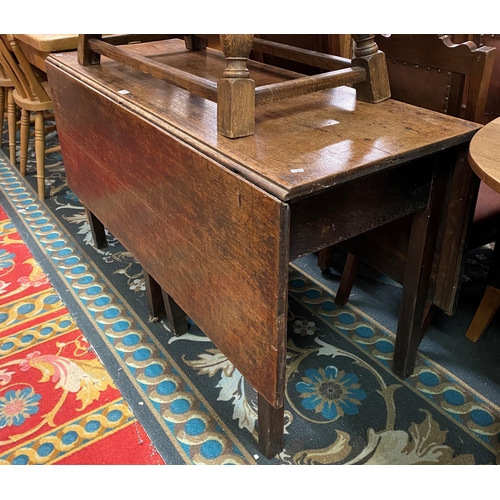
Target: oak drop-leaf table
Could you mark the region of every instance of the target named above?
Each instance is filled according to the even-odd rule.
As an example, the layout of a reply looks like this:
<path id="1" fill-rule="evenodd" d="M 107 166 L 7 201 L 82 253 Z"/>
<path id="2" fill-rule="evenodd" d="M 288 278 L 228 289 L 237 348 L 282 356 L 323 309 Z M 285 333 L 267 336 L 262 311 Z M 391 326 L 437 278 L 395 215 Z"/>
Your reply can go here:
<path id="1" fill-rule="evenodd" d="M 80 66 L 74 52 L 47 58 L 47 68 L 68 183 L 89 212 L 114 234 L 169 296 L 189 316 L 235 366 L 259 394 L 258 445 L 267 458 L 282 451 L 286 356 L 288 267 L 290 261 L 404 216 L 413 218 L 395 347 L 394 372 L 403 377 L 411 373 L 418 348 L 436 241 L 454 167 L 467 160 L 467 146 L 480 125 L 390 100 L 373 105 L 356 99 L 356 90 L 344 86 L 258 107 L 256 111 L 254 135 L 232 140 L 217 134 L 217 104 L 104 57 L 98 66 Z M 130 46 L 130 50 L 216 81 L 226 65 L 222 53 L 215 50 L 187 51 L 181 41 L 173 40 Z M 285 71 L 250 61 L 248 65 L 256 85 L 285 80 L 293 75 Z"/>

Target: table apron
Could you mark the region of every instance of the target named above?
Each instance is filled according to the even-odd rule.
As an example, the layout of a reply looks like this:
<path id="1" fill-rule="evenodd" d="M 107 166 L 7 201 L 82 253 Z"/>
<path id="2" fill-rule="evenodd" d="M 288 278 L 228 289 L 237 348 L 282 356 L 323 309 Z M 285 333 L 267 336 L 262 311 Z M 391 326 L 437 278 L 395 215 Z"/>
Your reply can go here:
<path id="1" fill-rule="evenodd" d="M 427 158 L 415 161 L 343 184 L 310 197 L 290 203 L 291 215 L 290 256 L 291 260 L 314 252 L 325 247 L 342 241 L 425 208 L 428 206 L 435 163 L 431 156 Z"/>

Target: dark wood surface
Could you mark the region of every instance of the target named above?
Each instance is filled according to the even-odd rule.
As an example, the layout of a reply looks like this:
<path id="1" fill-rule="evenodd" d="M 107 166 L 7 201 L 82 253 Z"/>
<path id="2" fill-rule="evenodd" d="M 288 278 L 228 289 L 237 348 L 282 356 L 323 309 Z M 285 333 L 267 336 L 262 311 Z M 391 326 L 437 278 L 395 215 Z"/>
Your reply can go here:
<path id="1" fill-rule="evenodd" d="M 285 201 L 300 196 L 313 193 L 349 180 L 453 146 L 470 139 L 479 126 L 474 124 L 389 100 L 375 105 L 357 100 L 354 89 L 342 87 L 267 105 L 256 108 L 256 130 L 254 136 L 233 140 L 217 135 L 216 104 L 147 75 L 138 76 L 138 72 L 111 61 L 99 66 L 79 67 L 74 54 L 63 54 L 56 58 L 51 57 L 52 66 L 62 65 L 68 74 L 73 74 L 82 80 L 99 81 L 100 92 L 124 107 L 144 116 L 161 128 L 183 136 L 183 140 L 194 145 L 215 160 L 219 161 L 268 192 Z M 216 82 L 225 69 L 225 59 L 220 51 L 208 49 L 204 51 L 186 51 L 183 41 L 172 41 L 133 45 L 134 52 L 167 62 L 170 65 Z M 257 86 L 297 77 L 295 73 L 249 61 L 250 72 Z M 128 94 L 118 94 L 122 90 L 128 90 Z M 305 172 L 290 172 L 302 168 Z M 404 129 L 400 124 L 404 116 Z"/>
<path id="2" fill-rule="evenodd" d="M 402 306 L 401 318 L 405 318 L 398 335 L 406 368 L 417 354 L 412 342 L 425 298 L 434 225 L 425 214 L 429 203 L 431 175 L 454 168 L 457 148 L 468 143 L 479 125 L 389 100 L 375 105 L 358 101 L 354 89 L 342 87 L 259 107 L 256 111 L 255 135 L 232 140 L 217 134 L 217 104 L 102 57 L 100 66 L 79 66 L 75 54 L 49 58 L 47 64 L 68 182 L 85 206 L 120 240 L 175 303 L 190 316 L 259 393 L 259 444 L 267 457 L 281 451 L 285 369 L 288 264 L 290 256 L 310 252 L 395 218 L 414 213 L 414 242 L 422 236 L 431 248 L 414 247 L 415 257 L 405 293 L 418 297 Z M 222 53 L 212 50 L 186 51 L 183 42 L 169 41 L 132 46 L 141 55 L 161 59 L 216 81 L 226 66 Z M 248 63 L 255 84 L 290 79 L 294 74 L 258 63 Z M 432 156 L 431 167 L 422 168 L 420 158 Z M 367 196 L 355 195 L 358 184 Z"/>
<path id="3" fill-rule="evenodd" d="M 60 103 L 70 103 L 76 114 L 58 113 L 57 117 L 68 182 L 82 201 L 112 232 L 187 313 L 224 353 L 232 353 L 234 363 L 241 366 L 243 375 L 273 404 L 280 406 L 283 401 L 276 384 L 268 384 L 268 380 L 275 380 L 279 366 L 284 360 L 283 328 L 286 297 L 286 266 L 280 258 L 288 252 L 287 240 L 281 237 L 281 228 L 288 224 L 288 207 L 192 148 L 187 148 L 172 136 L 119 106 L 114 106 L 106 97 L 62 75 L 55 89 Z M 242 334 L 245 338 L 245 348 L 235 349 Z M 246 225 L 251 219 L 253 230 L 249 235 Z M 82 177 L 80 165 L 86 165 L 86 174 Z M 252 362 L 247 363 L 248 351 L 252 352 Z M 128 144 L 128 152 L 124 155 L 123 144 Z M 276 306 L 270 310 L 268 305 L 274 302 Z"/>
<path id="4" fill-rule="evenodd" d="M 331 55 L 327 59 L 335 61 L 331 71 L 313 76 L 303 76 L 287 81 L 281 81 L 265 86 L 255 86 L 255 82 L 249 75 L 247 64 L 254 42 L 259 51 L 275 53 L 295 61 L 302 61 L 306 53 L 312 60 L 325 62 L 327 57 L 315 51 L 309 51 L 292 46 L 272 43 L 257 38 L 252 34 L 220 34 L 218 48 L 224 53 L 226 66 L 215 86 L 211 81 L 151 58 L 141 56 L 126 46 L 129 36 L 137 43 L 143 35 L 130 35 L 112 36 L 113 41 L 103 40 L 101 35 L 84 35 L 79 35 L 78 62 L 85 66 L 98 65 L 103 56 L 173 84 L 194 94 L 217 102 L 217 133 L 225 137 L 238 138 L 253 135 L 255 124 L 255 106 L 308 94 L 344 85 L 352 85 L 356 90 L 358 99 L 373 103 L 377 103 L 390 98 L 390 91 L 385 58 L 383 53 L 379 51 L 373 34 L 352 35 L 355 56 L 352 60 Z M 197 51 L 206 49 L 209 42 L 198 35 L 148 35 L 148 41 L 177 38 L 184 40 L 186 49 Z M 125 46 L 116 47 L 117 43 Z"/>

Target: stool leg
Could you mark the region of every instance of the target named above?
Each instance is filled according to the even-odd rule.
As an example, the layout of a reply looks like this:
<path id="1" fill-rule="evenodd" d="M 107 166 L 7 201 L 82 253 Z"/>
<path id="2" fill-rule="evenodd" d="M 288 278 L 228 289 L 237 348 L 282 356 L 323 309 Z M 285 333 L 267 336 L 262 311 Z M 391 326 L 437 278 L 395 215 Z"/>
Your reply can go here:
<path id="1" fill-rule="evenodd" d="M 484 295 L 466 334 L 467 339 L 476 342 L 481 337 L 491 321 L 500 305 L 500 239 L 497 239 L 488 274 L 487 285 Z"/>
<path id="2" fill-rule="evenodd" d="M 486 289 L 480 304 L 468 329 L 465 336 L 470 340 L 474 342 L 479 340 L 489 325 L 500 305 L 500 289 L 498 289 L 488 285 Z"/>

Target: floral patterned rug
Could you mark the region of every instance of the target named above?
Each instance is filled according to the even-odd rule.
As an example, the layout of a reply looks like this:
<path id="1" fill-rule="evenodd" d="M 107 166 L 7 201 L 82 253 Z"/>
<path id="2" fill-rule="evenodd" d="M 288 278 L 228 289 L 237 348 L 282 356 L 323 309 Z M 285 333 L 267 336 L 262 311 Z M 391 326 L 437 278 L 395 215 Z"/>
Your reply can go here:
<path id="1" fill-rule="evenodd" d="M 0 464 L 163 464 L 163 461 L 117 389 L 108 373 L 79 329 L 45 274 L 28 249 L 4 210 L 0 206 Z"/>
<path id="2" fill-rule="evenodd" d="M 290 266 L 289 327 L 285 413 L 285 448 L 279 456 L 269 460 L 260 455 L 257 445 L 257 394 L 193 322 L 188 333 L 180 337 L 173 337 L 163 323 L 149 321 L 141 267 L 112 235 L 108 234 L 108 249 L 96 250 L 92 245 L 90 230 L 78 199 L 66 184 L 62 157 L 56 153 L 47 158 L 47 201 L 39 203 L 33 188 L 34 157 L 30 155 L 30 168 L 24 180 L 0 153 L 0 186 L 4 196 L 1 201 L 78 324 L 165 462 L 171 464 L 492 464 L 499 449 L 500 409 L 497 403 L 424 354 L 419 355 L 414 375 L 403 381 L 391 374 L 390 363 L 394 346 L 394 331 L 376 318 L 369 307 L 358 307 L 352 302 L 340 309 L 334 304 L 334 291 L 294 262 Z"/>

